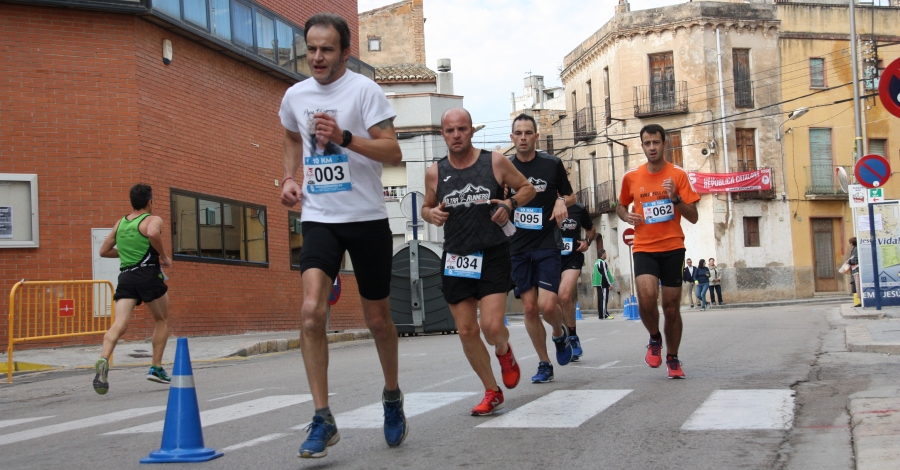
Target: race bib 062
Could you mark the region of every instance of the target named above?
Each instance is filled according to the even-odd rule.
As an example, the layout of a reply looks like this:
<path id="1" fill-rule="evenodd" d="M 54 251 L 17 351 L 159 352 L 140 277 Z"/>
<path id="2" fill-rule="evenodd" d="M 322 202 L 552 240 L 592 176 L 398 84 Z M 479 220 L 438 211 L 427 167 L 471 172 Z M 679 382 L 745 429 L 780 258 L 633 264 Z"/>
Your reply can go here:
<path id="1" fill-rule="evenodd" d="M 307 185 L 307 189 L 310 194 L 329 193 L 335 192 L 348 191 L 352 189 L 348 156 L 344 154 L 332 155 L 305 157 L 304 160 L 305 181 Z"/>
<path id="2" fill-rule="evenodd" d="M 475 279 L 480 279 L 482 270 L 483 260 L 483 252 L 479 251 L 466 256 L 447 253 L 445 262 L 444 275 L 448 276 Z"/>
<path id="3" fill-rule="evenodd" d="M 542 230 L 542 208 L 526 207 L 518 207 L 514 214 L 514 224 L 517 228 L 535 230 Z"/>
<path id="4" fill-rule="evenodd" d="M 642 205 L 643 209 L 644 219 L 646 224 L 651 224 L 669 221 L 674 219 L 674 205 L 669 198 L 645 203 Z"/>
<path id="5" fill-rule="evenodd" d="M 573 241 L 575 241 L 571 238 L 562 238 L 563 244 L 563 248 L 561 251 L 561 255 L 563 256 L 567 256 L 573 253 Z"/>

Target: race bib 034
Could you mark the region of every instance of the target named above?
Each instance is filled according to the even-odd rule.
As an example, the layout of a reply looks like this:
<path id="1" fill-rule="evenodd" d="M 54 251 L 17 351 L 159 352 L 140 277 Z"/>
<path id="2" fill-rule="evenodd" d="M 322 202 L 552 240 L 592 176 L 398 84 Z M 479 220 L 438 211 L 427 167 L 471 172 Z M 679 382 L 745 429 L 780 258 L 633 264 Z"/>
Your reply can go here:
<path id="1" fill-rule="evenodd" d="M 641 206 L 643 207 L 644 220 L 646 224 L 651 224 L 669 221 L 674 219 L 674 206 L 670 199 L 664 199 L 645 203 Z"/>
<path id="2" fill-rule="evenodd" d="M 533 230 L 542 230 L 542 208 L 526 207 L 518 207 L 514 214 L 514 224 L 517 228 Z"/>
<path id="3" fill-rule="evenodd" d="M 448 276 L 475 279 L 480 279 L 482 270 L 483 260 L 483 252 L 479 251 L 466 256 L 447 253 L 445 262 L 444 275 Z"/>
<path id="4" fill-rule="evenodd" d="M 348 156 L 344 154 L 332 155 L 305 157 L 304 162 L 305 181 L 307 185 L 307 190 L 310 194 L 329 193 L 347 191 L 352 189 Z"/>

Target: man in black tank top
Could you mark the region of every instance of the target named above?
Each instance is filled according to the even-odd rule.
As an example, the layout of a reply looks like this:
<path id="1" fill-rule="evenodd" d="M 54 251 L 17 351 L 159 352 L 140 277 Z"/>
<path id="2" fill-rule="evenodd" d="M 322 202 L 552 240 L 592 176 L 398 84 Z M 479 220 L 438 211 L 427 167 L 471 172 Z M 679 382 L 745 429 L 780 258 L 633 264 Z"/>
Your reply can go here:
<path id="1" fill-rule="evenodd" d="M 426 194 L 421 215 L 424 220 L 438 227 L 444 226 L 443 291 L 455 321 L 466 357 L 485 387 L 484 399 L 470 412 L 474 416 L 487 416 L 503 406 L 504 398 L 491 369 L 490 355 L 481 339 L 481 332 L 489 344 L 495 347 L 495 354 L 500 362 L 503 383 L 510 390 L 519 383 L 520 370 L 508 342 L 509 332 L 504 323 L 506 296 L 511 282 L 507 230 L 514 229 L 509 217 L 518 204 L 525 204 L 534 196 L 534 188 L 502 154 L 473 148 L 471 141 L 474 131 L 470 114 L 462 108 L 454 108 L 445 112 L 442 118 L 442 134 L 448 147 L 448 156 L 431 165 L 426 172 Z M 517 195 L 503 201 L 502 184 L 516 189 Z M 481 318 L 479 326 L 478 311 L 479 301 L 481 305 Z"/>
<path id="2" fill-rule="evenodd" d="M 553 380 L 554 376 L 546 346 L 546 332 L 541 318 L 551 326 L 557 361 L 561 365 L 569 364 L 573 356 L 573 348 L 569 340 L 569 332 L 557 305 L 557 296 L 560 279 L 560 251 L 563 247 L 559 226 L 568 215 L 567 207 L 576 202 L 564 166 L 557 157 L 536 150 L 538 135 L 534 118 L 521 113 L 513 122 L 511 139 L 516 146 L 516 155 L 510 158 L 514 166 L 535 186 L 536 196 L 524 207 L 519 207 L 514 214 L 517 231 L 511 240 L 511 268 L 516 297 L 522 298 L 525 317 L 525 325 L 539 358 L 538 371 L 532 378 L 532 383 L 545 383 Z"/>

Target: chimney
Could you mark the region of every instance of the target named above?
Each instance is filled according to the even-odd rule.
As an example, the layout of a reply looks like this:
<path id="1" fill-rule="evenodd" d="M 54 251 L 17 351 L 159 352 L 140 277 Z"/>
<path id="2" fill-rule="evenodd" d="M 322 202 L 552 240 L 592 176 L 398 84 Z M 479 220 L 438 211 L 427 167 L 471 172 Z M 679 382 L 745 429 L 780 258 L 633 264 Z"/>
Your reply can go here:
<path id="1" fill-rule="evenodd" d="M 618 4 L 615 8 L 615 12 L 616 14 L 625 13 L 630 11 L 630 5 L 627 0 L 619 0 Z"/>
<path id="2" fill-rule="evenodd" d="M 439 59 L 437 67 L 438 71 L 436 82 L 436 90 L 438 94 L 444 94 L 451 95 L 454 93 L 453 88 L 453 75 L 451 71 L 451 60 L 446 58 L 444 59 Z"/>

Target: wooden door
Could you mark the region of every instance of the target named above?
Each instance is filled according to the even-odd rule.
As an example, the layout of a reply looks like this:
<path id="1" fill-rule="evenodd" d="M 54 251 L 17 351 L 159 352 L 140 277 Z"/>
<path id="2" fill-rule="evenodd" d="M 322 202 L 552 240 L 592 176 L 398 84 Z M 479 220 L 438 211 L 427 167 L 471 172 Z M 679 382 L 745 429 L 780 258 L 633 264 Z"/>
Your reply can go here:
<path id="1" fill-rule="evenodd" d="M 651 108 L 656 111 L 661 110 L 668 110 L 674 108 L 675 100 L 674 65 L 673 53 L 669 53 L 653 54 L 649 56 L 650 64 L 650 88 Z"/>
<path id="2" fill-rule="evenodd" d="M 813 270 L 815 278 L 815 288 L 816 292 L 834 292 L 838 290 L 837 283 L 834 247 L 834 240 L 833 219 L 827 218 L 820 219 L 811 219 L 813 235 Z"/>
<path id="3" fill-rule="evenodd" d="M 737 164 L 737 171 L 752 171 L 757 169 L 756 161 L 755 138 L 755 129 L 746 129 L 736 128 Z"/>

